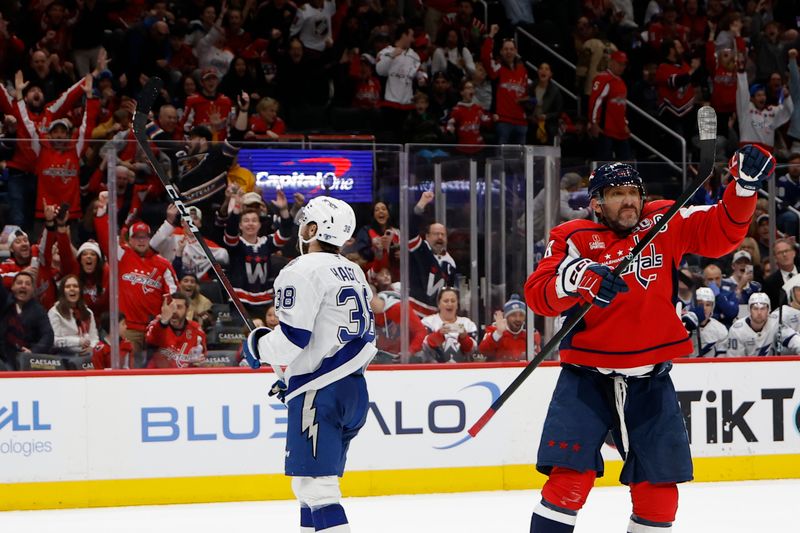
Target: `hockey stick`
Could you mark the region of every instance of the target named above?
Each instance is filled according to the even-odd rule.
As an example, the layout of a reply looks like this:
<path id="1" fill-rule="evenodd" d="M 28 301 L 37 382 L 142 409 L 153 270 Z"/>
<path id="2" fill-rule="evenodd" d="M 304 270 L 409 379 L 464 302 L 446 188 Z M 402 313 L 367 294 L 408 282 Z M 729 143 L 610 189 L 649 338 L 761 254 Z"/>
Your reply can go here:
<path id="1" fill-rule="evenodd" d="M 700 139 L 700 163 L 697 177 L 661 218 L 654 225 L 651 229 L 613 270 L 614 276 L 619 276 L 640 254 L 688 201 L 712 174 L 715 160 L 716 136 L 716 112 L 709 106 L 704 106 L 698 112 L 698 123 Z M 561 342 L 582 319 L 593 305 L 586 302 L 564 323 L 562 327 L 493 403 L 468 431 L 469 436 L 475 437 L 510 397 L 544 359 L 558 347 Z"/>
<path id="2" fill-rule="evenodd" d="M 162 80 L 157 77 L 151 77 L 142 90 L 137 103 L 133 123 L 134 136 L 151 166 L 167 191 L 170 200 L 177 208 L 182 221 L 186 223 L 195 238 L 200 245 L 214 272 L 243 321 L 250 331 L 255 330 L 255 325 L 241 301 L 236 294 L 232 285 L 221 266 L 214 256 L 199 229 L 194 223 L 181 197 L 180 191 L 172 184 L 170 178 L 165 175 L 150 146 L 150 140 L 146 131 L 146 127 L 150 111 L 163 86 Z M 283 374 L 279 367 L 273 366 L 275 372 L 282 380 Z"/>

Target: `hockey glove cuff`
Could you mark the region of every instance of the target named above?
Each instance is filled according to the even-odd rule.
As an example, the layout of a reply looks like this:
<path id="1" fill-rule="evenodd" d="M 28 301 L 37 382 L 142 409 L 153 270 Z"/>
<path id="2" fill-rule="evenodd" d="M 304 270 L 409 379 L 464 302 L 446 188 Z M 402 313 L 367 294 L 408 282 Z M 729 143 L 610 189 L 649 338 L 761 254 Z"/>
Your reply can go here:
<path id="1" fill-rule="evenodd" d="M 774 175 L 776 163 L 774 156 L 764 149 L 755 145 L 746 145 L 735 152 L 730 161 L 729 166 L 731 174 L 736 180 L 738 196 L 752 196 L 761 187 L 761 183 Z"/>
<path id="2" fill-rule="evenodd" d="M 258 343 L 261 338 L 272 331 L 269 327 L 258 327 L 250 332 L 243 346 L 243 356 L 252 369 L 256 369 L 260 368 L 263 361 L 261 359 L 258 352 Z"/>
<path id="3" fill-rule="evenodd" d="M 589 303 L 602 307 L 609 305 L 615 296 L 621 292 L 626 292 L 630 289 L 622 278 L 615 276 L 610 268 L 606 266 L 587 259 L 576 259 L 565 267 L 561 273 L 561 278 L 558 282 L 566 295 L 573 296 L 579 296 Z"/>

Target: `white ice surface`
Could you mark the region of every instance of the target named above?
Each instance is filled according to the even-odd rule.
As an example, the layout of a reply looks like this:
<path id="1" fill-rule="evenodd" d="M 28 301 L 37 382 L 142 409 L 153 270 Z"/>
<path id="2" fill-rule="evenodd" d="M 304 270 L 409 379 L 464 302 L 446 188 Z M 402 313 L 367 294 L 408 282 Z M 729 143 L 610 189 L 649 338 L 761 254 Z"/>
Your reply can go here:
<path id="1" fill-rule="evenodd" d="M 14 512 L 0 513 L 0 532 L 5 533 L 179 533 L 277 533 L 298 531 L 299 514 L 295 502 L 279 501 L 275 502 L 258 502 Z M 531 511 L 539 497 L 538 491 L 499 491 L 493 492 L 352 498 L 343 501 L 354 533 L 463 533 L 528 532 Z M 800 533 L 800 479 L 725 483 L 695 483 L 681 485 L 680 506 L 673 533 L 742 533 L 747 532 Z M 630 511 L 629 493 L 625 487 L 595 488 L 579 516 L 576 533 L 625 533 Z"/>

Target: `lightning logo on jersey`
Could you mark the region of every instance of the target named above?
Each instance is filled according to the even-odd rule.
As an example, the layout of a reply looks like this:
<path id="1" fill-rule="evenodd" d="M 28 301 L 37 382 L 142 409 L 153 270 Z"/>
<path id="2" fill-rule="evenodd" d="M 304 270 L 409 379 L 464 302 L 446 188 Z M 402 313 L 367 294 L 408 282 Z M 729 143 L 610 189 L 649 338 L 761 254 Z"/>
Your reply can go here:
<path id="1" fill-rule="evenodd" d="M 316 421 L 316 409 L 314 406 L 314 400 L 316 396 L 316 390 L 310 390 L 305 393 L 302 414 L 302 418 L 301 429 L 303 433 L 307 432 L 308 434 L 307 438 L 312 442 L 312 454 L 315 459 L 317 454 L 318 425 Z"/>

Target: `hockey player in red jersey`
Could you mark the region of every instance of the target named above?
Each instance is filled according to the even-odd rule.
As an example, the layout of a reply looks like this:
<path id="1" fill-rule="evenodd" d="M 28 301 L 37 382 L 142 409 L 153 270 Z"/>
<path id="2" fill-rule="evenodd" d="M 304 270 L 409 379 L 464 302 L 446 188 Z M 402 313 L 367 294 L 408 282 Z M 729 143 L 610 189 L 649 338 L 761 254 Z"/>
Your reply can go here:
<path id="1" fill-rule="evenodd" d="M 552 229 L 544 258 L 525 284 L 527 304 L 538 314 L 568 316 L 586 301 L 594 305 L 560 345 L 562 368 L 543 428 L 536 468 L 549 477 L 532 517 L 531 533 L 572 533 L 578 513 L 594 483 L 604 470 L 600 449 L 609 430 L 625 462 L 619 480 L 630 487 L 633 511 L 627 531 L 660 533 L 670 531 L 678 506 L 677 484 L 693 478 L 691 456 L 684 421 L 669 374 L 672 359 L 692 353 L 692 341 L 675 310 L 678 266 L 686 252 L 718 257 L 733 251 L 747 234 L 761 182 L 774 174 L 775 158 L 759 147 L 748 145 L 735 153 L 729 166 L 734 180 L 718 205 L 683 208 L 618 278 L 611 272 L 673 203 L 666 200 L 646 202 L 643 184 L 638 172 L 628 164 L 612 163 L 601 166 L 590 177 L 591 206 L 600 223 L 575 219 Z"/>
<path id="2" fill-rule="evenodd" d="M 186 318 L 190 301 L 188 296 L 181 292 L 177 292 L 164 297 L 160 315 L 149 324 L 146 333 L 146 343 L 152 351 L 147 364 L 147 368 L 182 368 L 200 365 L 206 358 L 206 336 L 199 324 Z"/>

